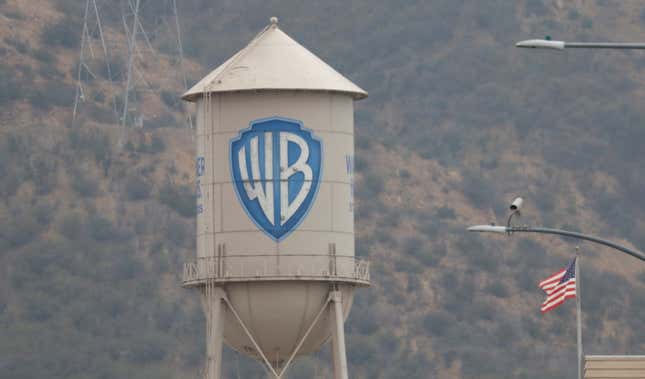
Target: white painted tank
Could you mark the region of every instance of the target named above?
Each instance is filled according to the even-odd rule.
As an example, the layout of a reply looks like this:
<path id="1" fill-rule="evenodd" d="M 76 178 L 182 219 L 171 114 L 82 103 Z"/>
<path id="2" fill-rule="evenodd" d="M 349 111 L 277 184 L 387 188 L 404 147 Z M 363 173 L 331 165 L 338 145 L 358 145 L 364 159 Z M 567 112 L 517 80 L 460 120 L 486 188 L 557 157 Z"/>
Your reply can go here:
<path id="1" fill-rule="evenodd" d="M 354 258 L 353 162 L 354 158 L 353 101 L 366 97 L 367 93 L 355 85 L 280 30 L 277 22 L 273 22 L 246 47 L 204 78 L 184 95 L 185 100 L 197 103 L 197 261 L 185 264 L 184 285 L 201 287 L 210 282 L 223 289 L 232 307 L 224 315 L 224 339 L 232 348 L 259 359 L 260 355 L 242 325 L 246 326 L 273 366 L 279 368 L 295 349 L 326 302 L 333 286 L 342 292 L 344 318 L 350 311 L 354 287 L 369 285 L 369 270 L 366 262 Z M 316 350 L 330 337 L 331 312 L 324 311 L 296 354 L 306 354 Z M 232 310 L 236 311 L 242 323 L 238 322 Z"/>

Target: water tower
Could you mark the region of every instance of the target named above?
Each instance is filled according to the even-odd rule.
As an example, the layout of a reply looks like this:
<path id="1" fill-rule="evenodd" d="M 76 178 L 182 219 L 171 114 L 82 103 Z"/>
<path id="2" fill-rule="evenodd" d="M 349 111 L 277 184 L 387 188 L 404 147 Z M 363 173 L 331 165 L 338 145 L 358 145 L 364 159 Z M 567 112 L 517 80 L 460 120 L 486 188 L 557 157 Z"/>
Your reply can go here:
<path id="1" fill-rule="evenodd" d="M 354 237 L 353 162 L 354 158 L 353 101 L 367 97 L 365 92 L 280 30 L 276 18 L 244 48 L 200 81 L 184 95 L 182 99 L 197 103 L 197 149 L 196 166 L 197 210 L 197 260 L 185 264 L 183 286 L 201 290 L 207 322 L 207 350 L 206 379 L 221 378 L 222 342 L 264 363 L 271 377 L 281 378 L 295 357 L 316 351 L 331 337 L 332 342 L 334 378 L 348 378 L 343 323 L 351 309 L 354 288 L 369 285 L 369 263 L 354 257 Z"/>

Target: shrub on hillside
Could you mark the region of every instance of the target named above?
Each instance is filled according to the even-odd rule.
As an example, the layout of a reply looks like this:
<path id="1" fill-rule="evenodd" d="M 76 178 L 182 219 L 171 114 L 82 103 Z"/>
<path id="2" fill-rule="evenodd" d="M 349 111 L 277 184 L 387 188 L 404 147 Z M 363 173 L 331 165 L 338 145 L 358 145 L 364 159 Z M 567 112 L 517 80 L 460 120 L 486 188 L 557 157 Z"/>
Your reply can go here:
<path id="1" fill-rule="evenodd" d="M 113 110 L 106 107 L 100 106 L 94 103 L 85 103 L 86 110 L 86 114 L 94 121 L 98 123 L 107 124 L 114 124 L 118 118 L 118 117 Z M 96 98 L 92 99 L 100 103 L 100 95 L 98 95 L 98 99 Z"/>
<path id="2" fill-rule="evenodd" d="M 47 321 L 49 319 L 56 313 L 56 309 L 58 305 L 51 299 L 46 296 L 38 294 L 40 295 L 27 298 L 25 300 L 26 303 L 23 310 L 23 315 L 27 320 L 41 322 Z"/>
<path id="3" fill-rule="evenodd" d="M 147 152 L 152 153 L 159 153 L 164 151 L 166 146 L 164 140 L 160 137 L 156 135 L 153 135 L 150 145 L 148 147 Z"/>
<path id="4" fill-rule="evenodd" d="M 535 289 L 540 280 L 543 279 L 541 275 L 539 275 L 539 271 L 526 267 L 522 268 L 519 268 L 513 272 L 514 278 L 518 286 L 521 290 L 528 291 L 535 291 Z"/>
<path id="5" fill-rule="evenodd" d="M 20 178 L 16 175 L 6 175 L 5 172 L 7 171 L 0 169 L 0 196 L 6 199 L 15 194 L 18 189 L 20 185 Z"/>
<path id="6" fill-rule="evenodd" d="M 358 238 L 356 240 L 355 251 L 355 255 L 359 257 L 367 257 L 369 253 L 370 248 L 372 244 L 372 242 L 368 237 L 359 235 L 358 234 Z"/>
<path id="7" fill-rule="evenodd" d="M 399 209 L 391 207 L 393 208 L 380 208 L 382 216 L 377 222 L 377 226 L 382 230 L 390 230 L 397 227 L 401 221 L 401 212 Z"/>
<path id="8" fill-rule="evenodd" d="M 6 43 L 14 47 L 18 53 L 23 54 L 29 53 L 30 47 L 29 43 L 18 38 L 14 37 L 5 37 L 4 40 Z"/>
<path id="9" fill-rule="evenodd" d="M 462 373 L 464 378 L 487 378 L 500 377 L 503 370 L 504 365 L 498 367 L 499 358 L 494 352 L 486 349 L 478 349 L 474 348 L 461 354 L 462 366 Z"/>
<path id="10" fill-rule="evenodd" d="M 5 134 L 4 139 L 0 139 L 0 196 L 7 198 L 14 195 L 26 175 L 24 168 L 25 158 L 22 152 L 22 145 L 19 138 L 12 134 Z M 16 163 L 22 162 L 22 165 Z"/>
<path id="11" fill-rule="evenodd" d="M 99 187 L 98 182 L 89 176 L 78 172 L 73 175 L 72 180 L 72 189 L 80 195 L 84 197 L 93 197 L 97 195 Z"/>
<path id="12" fill-rule="evenodd" d="M 131 153 L 148 153 L 152 154 L 159 153 L 164 151 L 166 146 L 164 140 L 160 137 L 154 134 L 149 141 L 140 141 L 136 146 L 132 141 L 128 141 L 125 146 L 125 150 Z"/>
<path id="13" fill-rule="evenodd" d="M 494 207 L 494 200 L 492 194 L 496 193 L 493 185 L 490 180 L 489 180 L 480 174 L 475 172 L 465 172 L 461 188 L 465 196 L 472 202 L 475 207 L 482 209 Z"/>
<path id="14" fill-rule="evenodd" d="M 173 91 L 166 90 L 162 90 L 161 94 L 161 98 L 166 105 L 171 108 L 177 110 L 182 110 L 183 106 L 182 102 L 181 101 L 180 95 L 176 93 Z"/>
<path id="15" fill-rule="evenodd" d="M 74 87 L 59 81 L 54 80 L 46 82 L 45 87 L 33 88 L 28 95 L 31 104 L 36 107 L 45 110 L 49 110 L 52 106 L 65 107 L 71 106 L 74 102 L 76 91 Z"/>
<path id="16" fill-rule="evenodd" d="M 57 163 L 45 157 L 36 157 L 31 160 L 29 167 L 29 175 L 36 188 L 37 193 L 40 195 L 45 195 L 54 190 L 57 185 L 58 176 L 57 173 Z"/>
<path id="17" fill-rule="evenodd" d="M 582 22 L 582 27 L 586 29 L 591 29 L 593 26 L 593 21 L 592 19 L 588 17 L 584 17 L 583 21 Z"/>
<path id="18" fill-rule="evenodd" d="M 4 16 L 5 16 L 10 19 L 19 20 L 24 20 L 25 18 L 25 16 L 23 14 L 16 10 L 7 10 L 3 12 Z M 2 3 L 6 3 L 6 0 L 1 0 Z"/>
<path id="19" fill-rule="evenodd" d="M 99 103 L 103 103 L 105 100 L 105 93 L 99 89 L 97 89 L 92 92 L 92 100 L 95 102 Z"/>
<path id="20" fill-rule="evenodd" d="M 496 280 L 490 284 L 486 287 L 486 291 L 496 297 L 501 298 L 505 298 L 509 296 L 509 294 L 508 290 L 506 286 L 502 281 Z"/>
<path id="21" fill-rule="evenodd" d="M 34 58 L 35 58 L 41 62 L 50 65 L 50 64 L 54 64 L 56 60 L 56 58 L 48 49 L 44 48 L 40 48 L 40 49 L 34 51 L 33 54 Z"/>
<path id="22" fill-rule="evenodd" d="M 44 65 L 40 65 L 38 69 L 38 73 L 42 76 L 43 79 L 48 80 L 64 79 L 64 74 L 57 69 L 55 65 L 51 64 L 42 64 Z"/>
<path id="23" fill-rule="evenodd" d="M 123 80 L 122 73 L 126 71 L 126 63 L 122 57 L 118 56 L 111 56 L 108 62 L 102 61 L 93 61 L 93 71 L 99 74 L 103 78 L 107 80 L 111 80 L 116 82 Z M 108 69 L 108 64 L 109 66 L 109 72 Z"/>
<path id="24" fill-rule="evenodd" d="M 125 184 L 125 192 L 129 200 L 135 201 L 147 199 L 149 197 L 152 187 L 150 183 L 144 178 L 139 175 L 132 175 L 127 178 Z"/>
<path id="25" fill-rule="evenodd" d="M 434 217 L 423 217 L 418 219 L 417 224 L 419 231 L 423 233 L 426 237 L 432 240 L 437 236 L 442 229 L 442 223 L 438 218 Z"/>
<path id="26" fill-rule="evenodd" d="M 171 113 L 165 113 L 158 116 L 154 117 L 150 119 L 143 119 L 143 127 L 146 129 L 152 129 L 164 127 L 176 127 L 177 123 L 174 117 Z"/>
<path id="27" fill-rule="evenodd" d="M 375 198 L 384 191 L 385 187 L 385 183 L 381 175 L 373 172 L 368 172 L 365 176 L 362 182 L 358 187 L 358 196 L 367 199 Z"/>
<path id="28" fill-rule="evenodd" d="M 166 356 L 168 344 L 164 341 L 160 341 L 158 336 L 155 334 L 151 334 L 147 335 L 144 335 L 133 344 L 130 347 L 130 355 L 129 357 L 130 361 L 140 364 L 143 364 L 161 360 Z"/>
<path id="29" fill-rule="evenodd" d="M 50 204 L 46 202 L 40 202 L 31 209 L 31 213 L 36 219 L 39 224 L 44 227 L 49 225 L 53 218 L 55 208 Z"/>
<path id="30" fill-rule="evenodd" d="M 84 230 L 83 219 L 82 215 L 77 212 L 67 212 L 58 217 L 56 223 L 56 228 L 62 235 L 71 240 L 78 239 L 82 235 Z"/>
<path id="31" fill-rule="evenodd" d="M 87 224 L 90 237 L 97 241 L 108 241 L 117 238 L 117 232 L 115 227 L 110 220 L 99 215 L 95 215 L 90 217 Z"/>
<path id="32" fill-rule="evenodd" d="M 437 209 L 436 214 L 438 218 L 443 219 L 454 219 L 456 218 L 456 214 L 453 208 L 452 208 L 444 206 Z"/>
<path id="33" fill-rule="evenodd" d="M 186 185 L 178 185 L 168 182 L 161 188 L 159 195 L 159 201 L 184 217 L 194 217 L 196 213 L 195 199 L 195 195 L 192 188 Z"/>
<path id="34" fill-rule="evenodd" d="M 420 254 L 419 252 L 424 249 L 424 241 L 417 237 L 409 237 L 405 240 L 403 249 L 404 249 L 404 254 L 412 256 L 416 256 Z"/>
<path id="35" fill-rule="evenodd" d="M 454 317 L 447 313 L 443 311 L 439 311 L 427 315 L 422 322 L 423 327 L 431 336 L 436 337 L 440 337 L 447 333 L 450 327 L 454 325 Z"/>
<path id="36" fill-rule="evenodd" d="M 143 268 L 140 262 L 136 258 L 135 252 L 131 249 L 123 248 L 114 252 L 115 259 L 111 261 L 111 264 L 108 271 L 109 271 L 110 276 L 116 280 L 129 280 L 133 279 L 141 272 Z"/>
<path id="37" fill-rule="evenodd" d="M 37 221 L 34 218 L 27 215 L 20 215 L 10 220 L 4 220 L 0 221 L 0 247 L 4 248 L 11 247 L 19 247 L 31 241 L 40 232 L 41 228 Z"/>
<path id="38" fill-rule="evenodd" d="M 12 101 L 21 96 L 21 92 L 19 83 L 16 78 L 14 70 L 9 66 L 3 63 L 0 63 L 0 105 L 3 105 Z"/>
<path id="39" fill-rule="evenodd" d="M 77 48 L 80 42 L 80 35 L 79 31 L 81 30 L 76 23 L 66 18 L 58 22 L 47 26 L 44 28 L 41 37 L 44 44 L 52 46 L 60 46 L 68 48 Z"/>
<path id="40" fill-rule="evenodd" d="M 165 232 L 166 239 L 176 246 L 182 246 L 186 242 L 189 237 L 190 233 L 186 229 L 183 223 L 177 221 L 171 220 L 168 224 L 166 228 L 166 234 Z"/>
<path id="41" fill-rule="evenodd" d="M 429 242 L 417 237 L 410 237 L 405 240 L 403 246 L 403 250 L 406 255 L 413 257 L 417 259 L 420 264 L 427 266 L 432 266 L 437 264 L 441 257 L 441 255 L 436 255 L 434 250 L 429 249 Z"/>
<path id="42" fill-rule="evenodd" d="M 112 154 L 112 145 L 108 135 L 99 129 L 71 129 L 68 135 L 71 147 L 78 151 L 92 153 L 97 163 L 109 164 Z"/>
<path id="43" fill-rule="evenodd" d="M 406 256 L 400 256 L 395 262 L 395 267 L 396 271 L 404 273 L 413 274 L 418 274 L 422 272 L 422 268 L 415 260 L 410 258 Z"/>
<path id="44" fill-rule="evenodd" d="M 315 378 L 318 371 L 318 362 L 316 362 L 314 358 L 310 357 L 304 357 L 304 359 L 301 359 L 293 363 L 295 364 L 290 368 L 289 377 L 291 378 Z"/>

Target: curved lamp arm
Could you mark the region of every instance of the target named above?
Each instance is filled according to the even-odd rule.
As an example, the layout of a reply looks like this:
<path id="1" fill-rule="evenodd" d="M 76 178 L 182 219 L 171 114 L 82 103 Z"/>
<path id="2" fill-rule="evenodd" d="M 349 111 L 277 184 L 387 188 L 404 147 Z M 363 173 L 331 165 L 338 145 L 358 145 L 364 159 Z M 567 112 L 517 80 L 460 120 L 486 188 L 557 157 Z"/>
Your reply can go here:
<path id="1" fill-rule="evenodd" d="M 468 228 L 468 231 L 475 232 L 491 232 L 509 234 L 518 232 L 523 233 L 553 234 L 585 240 L 606 246 L 620 251 L 645 262 L 645 253 L 635 250 L 605 239 L 581 233 L 558 229 L 538 227 L 512 227 L 485 225 L 476 225 Z"/>

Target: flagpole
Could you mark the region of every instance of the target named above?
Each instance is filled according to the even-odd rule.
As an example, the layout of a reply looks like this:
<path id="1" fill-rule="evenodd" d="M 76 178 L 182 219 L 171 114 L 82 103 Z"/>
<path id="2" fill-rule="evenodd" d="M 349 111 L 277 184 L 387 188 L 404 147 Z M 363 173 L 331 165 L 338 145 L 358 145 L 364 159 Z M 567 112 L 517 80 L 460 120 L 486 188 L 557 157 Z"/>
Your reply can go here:
<path id="1" fill-rule="evenodd" d="M 583 356 L 582 333 L 582 324 L 581 301 L 581 286 L 580 265 L 581 255 L 577 246 L 576 248 L 576 263 L 575 267 L 576 287 L 577 318 L 577 336 L 578 358 L 578 379 L 584 379 L 584 361 Z"/>

